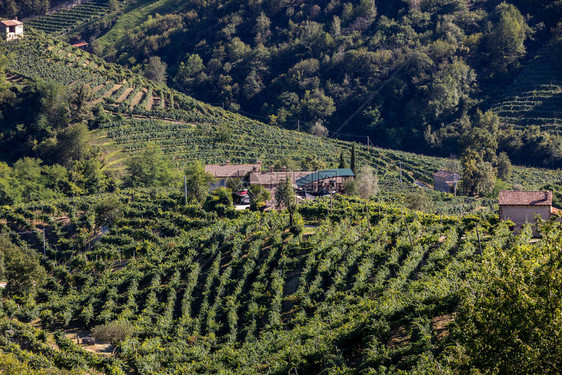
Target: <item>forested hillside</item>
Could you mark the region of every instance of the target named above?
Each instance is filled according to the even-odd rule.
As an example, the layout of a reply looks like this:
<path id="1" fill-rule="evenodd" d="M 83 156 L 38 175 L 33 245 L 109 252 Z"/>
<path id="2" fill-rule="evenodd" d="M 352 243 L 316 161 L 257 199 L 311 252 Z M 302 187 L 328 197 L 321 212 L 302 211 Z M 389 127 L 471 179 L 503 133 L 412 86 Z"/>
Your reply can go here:
<path id="1" fill-rule="evenodd" d="M 234 1 L 216 2 L 161 0 L 137 3 L 123 9 L 123 15 L 103 31 L 94 25 L 82 34 L 85 39 L 98 37 L 94 44 L 105 57 L 139 70 L 157 55 L 167 64 L 168 83 L 200 100 L 258 116 L 262 120 L 288 128 L 311 131 L 316 124 L 325 125 L 335 138 L 350 134 L 369 135 L 376 145 L 445 156 L 460 155 L 468 148 L 492 148 L 483 162 L 496 163 L 495 156 L 505 151 L 514 162 L 553 167 L 561 164 L 562 154 L 557 131 L 515 128 L 499 121 L 491 127 L 480 122 L 477 109 L 488 108 L 536 54 L 552 41 L 556 24 L 562 17 L 560 4 L 556 1 L 515 0 L 507 3 L 493 0 L 400 1 L 340 0 L 308 1 Z M 475 141 L 463 136 L 473 130 L 486 138 L 487 146 L 474 146 Z M 542 125 L 540 114 L 526 115 L 526 125 Z M 551 68 L 552 75 L 562 77 L 560 70 Z"/>

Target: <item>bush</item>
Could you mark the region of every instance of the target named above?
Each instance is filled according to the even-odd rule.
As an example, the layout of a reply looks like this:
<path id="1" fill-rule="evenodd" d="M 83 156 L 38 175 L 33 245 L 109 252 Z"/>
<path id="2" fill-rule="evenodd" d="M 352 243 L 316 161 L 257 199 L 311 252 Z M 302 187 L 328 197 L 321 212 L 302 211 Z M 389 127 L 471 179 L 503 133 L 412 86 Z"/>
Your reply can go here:
<path id="1" fill-rule="evenodd" d="M 293 219 L 293 223 L 291 227 L 290 228 L 291 233 L 295 234 L 296 235 L 300 234 L 303 231 L 304 227 L 304 220 L 302 216 L 298 213 L 295 213 Z"/>

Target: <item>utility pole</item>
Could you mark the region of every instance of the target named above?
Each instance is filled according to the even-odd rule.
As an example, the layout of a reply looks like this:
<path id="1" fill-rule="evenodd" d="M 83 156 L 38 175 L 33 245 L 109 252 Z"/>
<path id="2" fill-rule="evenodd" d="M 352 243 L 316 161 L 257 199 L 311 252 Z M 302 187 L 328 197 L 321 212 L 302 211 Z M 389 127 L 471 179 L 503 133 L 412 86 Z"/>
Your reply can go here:
<path id="1" fill-rule="evenodd" d="M 297 129 L 300 133 L 300 119 L 298 119 L 297 122 Z"/>
<path id="2" fill-rule="evenodd" d="M 367 150 L 369 154 L 370 146 L 370 138 L 371 137 L 367 136 Z"/>
<path id="3" fill-rule="evenodd" d="M 184 186 L 185 202 L 186 207 L 188 203 L 187 202 L 187 178 L 185 174 L 184 177 Z"/>

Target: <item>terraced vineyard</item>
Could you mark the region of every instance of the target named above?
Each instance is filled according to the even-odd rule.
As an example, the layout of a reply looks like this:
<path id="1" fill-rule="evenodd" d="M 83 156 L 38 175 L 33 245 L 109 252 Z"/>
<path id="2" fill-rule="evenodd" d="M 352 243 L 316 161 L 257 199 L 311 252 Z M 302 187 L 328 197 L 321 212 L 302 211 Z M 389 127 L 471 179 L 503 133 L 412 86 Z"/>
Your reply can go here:
<path id="1" fill-rule="evenodd" d="M 122 193 L 119 199 L 125 204 L 122 218 L 100 240 L 96 224 L 95 206 L 103 197 L 61 201 L 1 210 L 2 231 L 32 231 L 36 228 L 46 228 L 48 281 L 37 299 L 19 307 L 17 316 L 39 317 L 47 330 L 73 328 L 85 332 L 92 326 L 125 318 L 134 324 L 135 334 L 120 344 L 117 366 L 143 373 L 155 373 L 175 370 L 182 373 L 286 373 L 294 368 L 300 373 L 315 373 L 325 368 L 408 371 L 420 366 L 439 349 L 455 306 L 455 294 L 463 274 L 471 269 L 481 246 L 505 246 L 512 236 L 506 226 L 485 221 L 478 227 L 454 217 L 442 217 L 406 211 L 400 208 L 368 202 L 370 215 L 365 214 L 365 202 L 341 198 L 334 201 L 333 206 L 321 201 L 300 207 L 300 212 L 312 226 L 305 236 L 290 235 L 286 215 L 278 212 L 256 213 L 231 211 L 221 218 L 196 206 L 183 206 L 181 194 L 136 192 Z M 41 252 L 41 235 L 16 236 L 17 243 L 27 242 Z M 3 351 L 11 348 L 0 341 Z"/>
<path id="2" fill-rule="evenodd" d="M 109 11 L 108 0 L 93 0 L 88 2 L 71 7 L 67 9 L 63 9 L 56 12 L 35 18 L 26 22 L 26 26 L 30 26 L 46 33 L 56 35 L 65 33 L 83 24 L 97 19 L 101 17 Z"/>
<path id="3" fill-rule="evenodd" d="M 176 160 L 180 167 L 193 158 L 210 163 L 217 163 L 229 160 L 233 162 L 252 162 L 258 159 L 265 163 L 273 162 L 285 156 L 302 158 L 307 155 L 315 155 L 329 163 L 336 163 L 341 150 L 350 150 L 352 143 L 331 139 L 323 139 L 306 134 L 273 127 L 198 101 L 166 86 L 157 85 L 141 76 L 116 64 L 111 64 L 93 55 L 39 33 L 31 32 L 26 38 L 6 44 L 8 51 L 13 53 L 14 58 L 9 60 L 8 71 L 11 77 L 54 80 L 70 87 L 82 84 L 90 85 L 93 95 L 93 104 L 102 104 L 107 111 L 138 118 L 110 122 L 96 134 L 95 144 L 107 146 L 114 154 L 110 168 L 122 168 L 121 160 L 127 156 L 119 152 L 137 152 L 145 148 L 148 142 L 157 143 Z M 444 159 L 397 151 L 359 146 L 358 151 L 359 162 L 366 161 L 378 170 L 380 176 L 390 177 L 389 183 L 394 185 L 398 178 L 400 165 L 404 171 L 403 180 L 410 183 L 419 178 L 431 184 L 433 173 L 445 165 Z M 512 182 L 530 188 L 536 188 L 556 179 L 556 171 L 516 168 Z"/>
<path id="4" fill-rule="evenodd" d="M 520 129 L 534 125 L 558 135 L 562 129 L 562 70 L 556 66 L 554 58 L 555 54 L 552 46 L 547 46 L 541 52 L 520 75 L 512 86 L 507 89 L 505 93 L 492 107 L 506 124 L 511 124 Z"/>
<path id="5" fill-rule="evenodd" d="M 186 111 L 190 111 L 197 106 L 205 105 L 164 86 L 158 85 L 116 64 L 110 64 L 96 56 L 36 32 L 30 31 L 25 38 L 11 43 L 6 43 L 7 50 L 14 53 L 14 58 L 10 62 L 7 68 L 9 74 L 21 76 L 30 79 L 40 79 L 53 80 L 70 87 L 85 84 L 89 85 L 92 90 L 94 104 L 101 103 L 105 106 L 107 110 L 146 115 L 167 116 L 179 118 L 184 117 Z"/>

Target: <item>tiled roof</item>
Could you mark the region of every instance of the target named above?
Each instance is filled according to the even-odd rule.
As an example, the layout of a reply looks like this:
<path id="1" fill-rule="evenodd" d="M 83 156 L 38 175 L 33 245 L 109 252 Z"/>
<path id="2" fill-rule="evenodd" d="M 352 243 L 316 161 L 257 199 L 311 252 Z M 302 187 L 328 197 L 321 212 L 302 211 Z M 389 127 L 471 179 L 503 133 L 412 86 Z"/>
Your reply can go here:
<path id="1" fill-rule="evenodd" d="M 551 191 L 500 191 L 499 196 L 499 205 L 524 206 L 551 206 L 552 202 L 553 196 Z"/>
<path id="2" fill-rule="evenodd" d="M 257 173 L 250 173 L 250 184 L 269 185 L 278 185 L 279 183 L 287 178 L 291 178 L 294 186 L 296 180 L 313 173 L 309 171 L 287 171 L 285 172 L 279 172 Z"/>
<path id="3" fill-rule="evenodd" d="M 15 26 L 22 25 L 23 23 L 17 20 L 8 20 L 4 21 L 1 21 L 2 24 L 6 26 Z"/>
<path id="4" fill-rule="evenodd" d="M 261 164 L 223 164 L 221 165 L 205 165 L 205 171 L 213 175 L 218 178 L 239 177 L 244 177 L 248 172 L 252 172 L 254 169 L 260 172 Z"/>
<path id="5" fill-rule="evenodd" d="M 457 178 L 461 177 L 459 175 L 454 173 L 443 170 L 441 170 L 432 175 L 435 177 L 442 178 L 446 178 L 456 176 Z"/>

